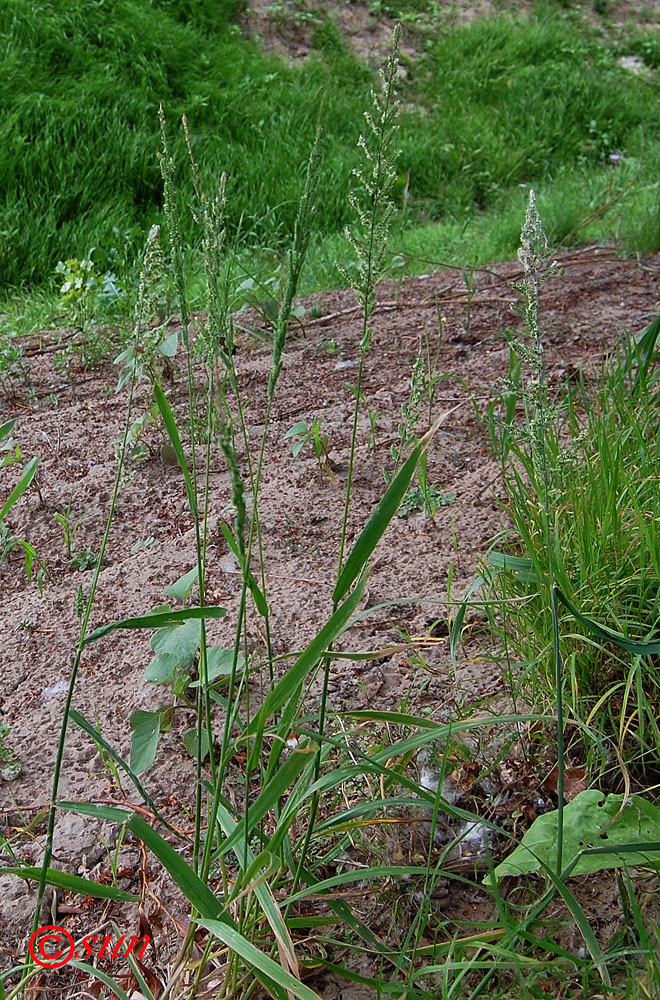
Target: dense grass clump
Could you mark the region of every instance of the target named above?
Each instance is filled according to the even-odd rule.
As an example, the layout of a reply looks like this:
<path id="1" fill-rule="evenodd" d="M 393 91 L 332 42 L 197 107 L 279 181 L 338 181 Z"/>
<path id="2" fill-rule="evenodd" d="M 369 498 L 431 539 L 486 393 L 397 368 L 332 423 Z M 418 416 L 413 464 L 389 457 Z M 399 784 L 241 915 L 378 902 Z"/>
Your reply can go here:
<path id="1" fill-rule="evenodd" d="M 270 250 L 269 259 L 278 261 L 302 188 L 303 166 L 319 117 L 325 129 L 325 153 L 320 184 L 325 193 L 315 217 L 312 238 L 313 281 L 327 285 L 338 280 L 332 267 L 338 236 L 352 217 L 347 198 L 373 72 L 351 55 L 331 21 L 315 32 L 316 53 L 296 67 L 268 54 L 242 35 L 236 20 L 241 3 L 127 0 L 110 7 L 98 0 L 45 3 L 7 0 L 0 15 L 5 60 L 0 81 L 0 170 L 5 181 L 5 199 L 0 211 L 0 287 L 32 286 L 50 280 L 58 259 L 82 258 L 116 227 L 120 232 L 161 219 L 161 193 L 156 156 L 158 106 L 162 103 L 169 120 L 188 114 L 194 151 L 203 183 L 225 168 L 231 179 L 227 202 L 228 234 L 243 233 L 243 243 Z M 406 205 L 396 239 L 400 245 L 423 255 L 447 256 L 467 228 L 483 259 L 501 257 L 514 251 L 525 188 L 534 183 L 553 239 L 569 235 L 593 207 L 631 181 L 640 165 L 641 125 L 646 135 L 645 165 L 628 199 L 623 235 L 647 251 L 659 244 L 653 191 L 645 182 L 658 158 L 655 143 L 660 107 L 651 77 L 630 74 L 617 63 L 620 53 L 638 54 L 653 68 L 657 47 L 648 35 L 611 45 L 575 24 L 554 7 L 544 7 L 525 20 L 501 16 L 458 27 L 441 26 L 424 39 L 417 24 L 409 28 L 411 45 L 419 43 L 419 54 L 406 62 L 397 195 Z M 189 177 L 181 176 L 180 206 L 182 218 L 193 194 Z M 183 136 L 173 139 L 176 162 L 185 161 Z M 194 245 L 195 233 L 189 221 L 183 238 Z"/>
<path id="2" fill-rule="evenodd" d="M 551 671 L 552 623 L 547 613 L 552 582 L 557 586 L 563 604 L 561 625 L 565 649 L 565 687 L 572 717 L 596 723 L 594 730 L 614 742 L 636 777 L 656 775 L 660 734 L 657 722 L 660 686 L 657 658 L 660 610 L 657 581 L 660 573 L 660 553 L 655 526 L 660 515 L 656 484 L 660 475 L 660 450 L 656 433 L 658 397 L 657 373 L 648 371 L 660 328 L 657 318 L 638 342 L 627 338 L 604 368 L 594 389 L 582 380 L 552 404 L 553 423 L 546 426 L 546 469 L 534 458 L 534 449 L 512 420 L 515 400 L 525 400 L 525 389 L 515 376 L 502 399 L 500 437 L 513 530 L 501 546 L 509 553 L 525 553 L 522 559 L 512 561 L 501 551 L 492 552 L 486 574 L 499 596 L 525 598 L 515 614 L 492 617 L 497 634 L 506 636 L 504 647 L 519 672 L 520 690 L 542 692 L 542 699 L 554 695 L 556 683 Z M 595 753 L 598 741 L 586 728 L 573 738 Z M 547 542 L 546 503 L 550 506 L 551 540 Z M 519 357 L 514 350 L 512 373 L 520 375 Z M 612 762 L 600 744 L 601 766 Z"/>

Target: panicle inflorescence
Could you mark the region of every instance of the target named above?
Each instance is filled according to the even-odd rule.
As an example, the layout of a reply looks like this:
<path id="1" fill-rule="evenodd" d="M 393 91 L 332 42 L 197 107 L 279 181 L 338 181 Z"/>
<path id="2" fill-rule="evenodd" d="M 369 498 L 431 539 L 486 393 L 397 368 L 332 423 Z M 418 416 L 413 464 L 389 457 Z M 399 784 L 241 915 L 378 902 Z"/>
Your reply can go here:
<path id="1" fill-rule="evenodd" d="M 372 91 L 373 111 L 364 112 L 368 130 L 366 135 L 360 135 L 358 143 L 366 161 L 366 165 L 353 171 L 362 189 L 360 197 L 353 192 L 348 198 L 358 218 L 360 231 L 358 236 L 349 228 L 345 228 L 345 237 L 352 247 L 357 257 L 357 267 L 350 269 L 337 265 L 342 277 L 355 293 L 366 320 L 372 315 L 375 305 L 375 288 L 385 272 L 387 265 L 387 247 L 390 225 L 395 207 L 390 195 L 396 179 L 396 162 L 400 151 L 394 145 L 398 130 L 396 122 L 399 112 L 399 103 L 396 99 L 394 86 L 397 74 L 400 25 L 394 31 L 391 53 L 385 67 L 380 70 L 381 82 L 380 92 Z M 369 348 L 371 336 L 367 325 L 362 339 L 361 348 L 364 354 Z"/>
<path id="2" fill-rule="evenodd" d="M 163 280 L 166 272 L 166 268 L 161 241 L 161 230 L 159 225 L 153 225 L 148 233 L 143 265 L 139 278 L 136 313 L 136 325 L 141 325 L 149 320 L 157 311 L 158 301 Z"/>
<path id="3" fill-rule="evenodd" d="M 182 335 L 184 343 L 188 348 L 188 312 L 182 252 L 183 244 L 178 219 L 174 181 L 176 165 L 170 154 L 166 131 L 166 122 L 162 104 L 159 108 L 159 118 L 162 148 L 158 155 L 163 185 L 163 205 L 172 257 L 172 264 L 182 323 Z"/>
<path id="4" fill-rule="evenodd" d="M 167 268 L 161 244 L 160 226 L 154 224 L 149 231 L 139 280 L 132 340 L 129 346 L 115 358 L 115 363 L 123 366 L 118 383 L 118 390 L 124 388 L 132 378 L 139 380 L 147 375 L 154 382 L 160 380 L 160 367 L 169 351 L 163 349 L 166 333 L 162 307 L 163 293 L 167 278 Z M 154 323 L 154 318 L 161 320 Z"/>
<path id="5" fill-rule="evenodd" d="M 318 128 L 307 165 L 303 190 L 296 215 L 292 246 L 287 255 L 286 276 L 283 298 L 278 313 L 273 342 L 273 352 L 271 369 L 268 384 L 268 398 L 272 400 L 282 367 L 282 354 L 286 341 L 294 298 L 298 287 L 300 276 L 307 252 L 311 235 L 311 223 L 316 210 L 315 198 L 319 180 L 319 171 L 321 159 L 321 130 Z"/>
<path id="6" fill-rule="evenodd" d="M 555 272 L 557 265 L 555 261 L 551 261 L 547 239 L 536 204 L 535 192 L 531 188 L 524 223 L 521 230 L 521 244 L 517 255 L 523 270 L 522 281 L 511 282 L 511 287 L 522 295 L 522 303 L 511 303 L 511 309 L 525 320 L 526 338 L 519 338 L 515 346 L 516 352 L 526 372 L 526 376 L 517 388 L 525 405 L 526 417 L 525 425 L 516 429 L 517 436 L 528 443 L 538 481 L 542 485 L 546 501 L 550 491 L 547 434 L 557 415 L 557 408 L 549 401 L 546 380 L 542 332 L 540 324 L 540 288 Z"/>
<path id="7" fill-rule="evenodd" d="M 208 365 L 214 365 L 217 358 L 221 358 L 226 369 L 231 371 L 234 349 L 234 331 L 230 316 L 227 287 L 221 282 L 224 271 L 226 244 L 226 171 L 221 175 L 217 193 L 210 203 L 202 187 L 199 170 L 195 159 L 187 117 L 183 115 L 182 122 L 197 203 L 191 206 L 193 218 L 202 230 L 202 240 L 206 279 L 207 323 L 199 323 L 200 340 Z"/>
<path id="8" fill-rule="evenodd" d="M 519 282 L 512 282 L 511 286 L 522 295 L 523 304 L 513 303 L 511 309 L 525 319 L 528 333 L 533 343 L 530 354 L 530 346 L 526 345 L 528 359 L 540 375 L 542 365 L 542 340 L 539 322 L 539 294 L 541 285 L 553 275 L 557 266 L 556 261 L 551 261 L 547 239 L 536 204 L 535 192 L 531 188 L 524 222 L 521 232 L 521 245 L 517 254 L 523 269 L 523 279 Z"/>

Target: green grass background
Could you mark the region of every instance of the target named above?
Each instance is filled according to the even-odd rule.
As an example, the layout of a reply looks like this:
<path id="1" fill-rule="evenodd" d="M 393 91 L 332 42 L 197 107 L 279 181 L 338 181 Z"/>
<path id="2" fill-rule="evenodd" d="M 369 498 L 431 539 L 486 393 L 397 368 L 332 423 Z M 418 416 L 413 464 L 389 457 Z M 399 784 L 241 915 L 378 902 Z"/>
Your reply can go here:
<path id="1" fill-rule="evenodd" d="M 347 199 L 374 72 L 352 56 L 332 21 L 319 22 L 314 33 L 315 53 L 300 65 L 291 66 L 243 36 L 237 24 L 238 0 L 32 0 L 5 0 L 0 9 L 0 35 L 4 55 L 0 77 L 0 170 L 4 192 L 0 208 L 0 292 L 55 284 L 53 270 L 59 259 L 80 258 L 112 232 L 161 220 L 157 108 L 162 101 L 171 127 L 174 154 L 180 164 L 180 200 L 184 209 L 192 193 L 179 117 L 188 114 L 194 149 L 207 189 L 214 189 L 222 169 L 228 172 L 228 226 L 251 250 L 268 249 L 267 260 L 277 261 L 291 231 L 305 163 L 318 119 L 325 129 L 322 193 L 317 212 L 308 287 L 337 284 L 334 259 L 345 254 L 340 233 L 353 220 Z M 617 191 L 641 170 L 624 208 L 579 236 L 619 235 L 630 249 L 648 251 L 659 247 L 658 190 L 660 102 L 653 74 L 660 63 L 660 40 L 652 33 L 604 34 L 577 22 L 576 5 L 538 4 L 531 18 L 516 20 L 504 14 L 460 27 L 431 16 L 422 1 L 390 12 L 407 18 L 406 32 L 421 32 L 420 56 L 404 59 L 406 74 L 401 83 L 400 186 L 410 170 L 410 199 L 394 233 L 393 248 L 427 257 L 474 262 L 505 257 L 516 250 L 528 186 L 537 187 L 543 219 L 557 241 L 573 230 L 601 202 L 609 184 Z M 618 65 L 621 53 L 643 57 L 649 73 L 636 76 Z M 187 212 L 186 239 L 193 247 L 198 237 Z M 615 167 L 611 154 L 624 157 Z"/>

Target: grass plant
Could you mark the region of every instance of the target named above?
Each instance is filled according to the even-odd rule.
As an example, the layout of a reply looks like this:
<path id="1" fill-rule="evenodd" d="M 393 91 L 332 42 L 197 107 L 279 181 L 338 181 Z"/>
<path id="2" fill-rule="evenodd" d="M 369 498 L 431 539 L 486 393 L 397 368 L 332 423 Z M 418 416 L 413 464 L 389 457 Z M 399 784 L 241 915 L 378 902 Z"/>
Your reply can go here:
<path id="1" fill-rule="evenodd" d="M 328 902 L 322 921 L 339 922 L 379 956 L 381 971 L 368 980 L 377 990 L 399 995 L 404 986 L 389 983 L 393 958 L 390 946 L 378 939 L 356 911 L 327 891 L 365 878 L 362 867 L 327 877 L 327 863 L 342 853 L 352 826 L 397 806 L 425 803 L 437 810 L 440 802 L 405 772 L 416 746 L 444 743 L 454 728 L 393 716 L 392 721 L 413 733 L 368 753 L 327 711 L 327 679 L 333 646 L 355 619 L 364 589 L 369 559 L 405 493 L 427 440 L 416 442 L 350 551 L 346 551 L 346 525 L 329 620 L 288 669 L 278 675 L 268 641 L 260 698 L 253 702 L 247 684 L 247 616 L 259 614 L 267 637 L 269 612 L 264 573 L 259 581 L 250 568 L 253 546 L 263 567 L 258 510 L 260 476 L 270 421 L 267 411 L 262 442 L 255 462 L 246 446 L 244 460 L 239 460 L 235 437 L 248 441 L 233 363 L 232 334 L 225 287 L 217 283 L 224 243 L 224 178 L 215 199 L 205 199 L 190 149 L 197 198 L 195 214 L 201 225 L 208 267 L 208 320 L 199 331 L 207 393 L 207 449 L 220 448 L 232 476 L 235 529 L 225 535 L 242 568 L 242 588 L 236 620 L 228 696 L 222 700 L 223 732 L 216 743 L 211 719 L 216 709 L 204 621 L 226 615 L 225 609 L 205 604 L 209 487 L 203 468 L 185 458 L 182 433 L 193 447 L 199 422 L 194 411 L 197 355 L 192 349 L 172 159 L 161 117 L 166 221 L 187 366 L 188 421 L 181 431 L 158 377 L 152 377 L 153 394 L 181 472 L 189 509 L 196 526 L 196 607 L 165 607 L 88 631 L 103 557 L 112 525 L 132 421 L 132 394 L 140 371 L 135 364 L 130 370 L 125 431 L 105 534 L 81 622 L 60 736 L 34 927 L 38 926 L 40 906 L 48 881 L 80 889 L 77 880 L 51 869 L 53 833 L 59 808 L 120 823 L 152 851 L 190 902 L 192 923 L 168 987 L 195 996 L 202 990 L 206 961 L 220 962 L 223 995 L 250 997 L 258 981 L 276 998 L 290 994 L 311 1000 L 316 994 L 302 982 L 300 960 L 292 938 L 292 928 L 306 918 L 298 905 L 311 894 Z M 199 621 L 199 678 L 197 701 L 195 828 L 190 841 L 173 849 L 169 824 L 164 837 L 138 814 L 108 806 L 68 804 L 58 799 L 66 731 L 71 720 L 84 728 L 112 762 L 127 774 L 149 809 L 157 810 L 137 776 L 92 724 L 70 709 L 83 649 L 115 630 L 182 628 Z M 360 258 L 356 284 L 364 315 L 362 357 L 367 359 L 376 283 L 384 267 L 391 182 L 397 35 L 380 94 L 374 94 L 374 115 L 368 119 L 374 138 L 362 144 L 370 172 L 361 178 L 368 201 L 358 206 L 366 244 L 352 237 Z M 318 138 L 310 159 L 288 260 L 288 276 L 273 338 L 273 363 L 267 391 L 268 405 L 274 400 L 295 291 L 302 267 L 317 190 L 320 146 Z M 382 801 L 359 800 L 347 810 L 331 806 L 347 782 L 361 789 L 370 775 L 381 779 Z M 232 807 L 223 791 L 239 747 L 244 752 L 244 802 Z M 319 670 L 324 678 L 321 709 L 311 717 L 305 712 L 304 693 Z M 411 956 L 403 950 L 395 958 L 396 979 L 415 991 Z M 409 867 L 386 864 L 372 868 L 367 879 L 408 877 Z M 195 927 L 210 932 L 202 961 L 189 964 Z M 144 335 L 145 280 L 133 333 L 137 345 Z M 432 886 L 436 868 L 430 857 L 417 872 Z M 105 898 L 126 899 L 128 894 L 104 885 Z M 26 988 L 33 970 L 28 965 L 14 995 Z M 189 575 L 173 591 L 185 599 Z M 292 749 L 287 740 L 294 725 L 300 736 Z M 248 517 L 244 497 L 249 489 L 254 500 Z M 349 510 L 351 477 L 347 476 L 346 506 Z M 84 881 L 92 895 L 102 890 Z M 33 870 L 15 871 L 29 878 Z"/>
<path id="2" fill-rule="evenodd" d="M 563 769 L 578 745 L 589 764 L 611 744 L 623 775 L 651 773 L 658 756 L 657 594 L 660 554 L 653 529 L 658 517 L 655 418 L 658 390 L 652 362 L 658 331 L 654 327 L 604 370 L 595 393 L 585 378 L 558 400 L 545 380 L 538 289 L 547 276 L 547 247 L 532 192 L 522 233 L 523 307 L 529 341 L 512 345 L 511 378 L 501 392 L 502 433 L 492 435 L 506 465 L 512 533 L 499 541 L 484 575 L 492 593 L 486 605 L 523 705 L 534 688 L 540 704 L 496 719 L 468 712 L 445 723 L 410 710 L 331 713 L 328 698 L 331 660 L 386 654 L 345 649 L 347 631 L 360 617 L 371 556 L 406 497 L 416 471 L 430 498 L 424 455 L 434 429 L 420 436 L 423 395 L 441 374 L 419 370 L 386 490 L 351 546 L 348 539 L 360 417 L 378 283 L 386 274 L 396 227 L 394 193 L 402 165 L 415 203 L 460 217 L 476 199 L 485 208 L 504 187 L 550 172 L 547 149 L 526 131 L 541 107 L 563 124 L 547 132 L 565 161 L 589 170 L 629 139 L 640 113 L 644 82 L 628 81 L 590 39 L 566 41 L 565 26 L 546 17 L 528 22 L 494 19 L 437 39 L 423 65 L 441 73 L 447 89 L 442 156 L 429 156 L 427 128 L 405 142 L 396 95 L 398 30 L 354 156 L 334 163 L 343 112 L 348 123 L 360 93 L 339 93 L 355 64 L 342 53 L 324 132 L 303 126 L 305 97 L 330 79 L 321 58 L 297 73 L 261 55 L 237 37 L 227 8 L 212 48 L 213 4 L 155 3 L 149 8 L 126 1 L 134 33 L 161 18 L 132 74 L 131 108 L 148 107 L 154 88 L 169 85 L 172 104 L 184 79 L 197 96 L 196 125 L 171 136 L 160 108 L 163 243 L 156 228 L 147 237 L 121 361 L 127 407 L 113 496 L 88 595 L 80 601 L 80 625 L 58 745 L 41 870 L 17 864 L 7 871 L 39 883 L 34 929 L 47 883 L 128 904 L 139 897 L 50 867 L 58 809 L 114 823 L 144 844 L 188 902 L 191 923 L 165 988 L 165 997 L 219 996 L 248 1000 L 262 990 L 279 1000 L 317 998 L 304 973 L 326 969 L 381 996 L 417 1000 L 592 995 L 622 979 L 625 996 L 650 996 L 658 981 L 656 938 L 625 871 L 618 887 L 634 936 L 609 947 L 598 942 L 577 897 L 563 849 Z M 259 509 L 261 481 L 283 356 L 306 263 L 317 232 L 337 230 L 353 211 L 347 242 L 357 260 L 341 253 L 343 272 L 362 309 L 362 329 L 339 555 L 327 620 L 305 648 L 284 659 L 274 656 Z M 155 719 L 130 719 L 142 742 L 127 763 L 98 728 L 71 708 L 83 652 L 108 634 L 153 631 L 156 654 L 171 642 L 200 663 L 195 688 L 182 681 L 174 692 L 196 716 L 187 744 L 195 759 L 193 831 L 184 836 L 161 817 L 141 776 L 158 748 Z M 147 377 L 195 528 L 194 567 L 166 590 L 173 603 L 89 630 L 102 565 L 133 439 L 135 385 Z M 540 880 L 503 894 L 488 844 L 518 843 L 510 830 L 454 804 L 443 785 L 453 758 L 481 736 L 500 743 L 526 723 L 556 726 L 558 780 L 553 855 L 539 857 Z M 245 280 L 236 236 L 252 174 L 235 177 L 236 165 L 257 159 L 252 142 L 270 154 L 258 198 L 285 208 L 277 218 L 252 199 L 249 217 L 258 244 L 272 243 L 283 262 L 272 320 L 272 359 L 260 442 L 251 442 L 234 362 L 234 292 Z M 220 456 L 231 477 L 234 523 L 222 532 L 240 567 L 241 585 L 230 650 L 222 650 L 222 693 L 205 623 L 228 613 L 206 599 L 211 466 Z M 136 810 L 59 799 L 66 735 L 71 722 L 88 732 L 106 764 L 132 783 L 152 821 Z M 279 111 L 295 134 L 286 163 L 304 147 L 308 167 L 281 185 L 284 140 L 250 128 L 240 76 L 248 67 L 260 81 L 267 65 L 272 86 L 264 102 L 288 94 Z M 89 123 L 76 123 L 80 137 L 104 123 L 111 158 L 122 114 L 102 101 L 102 80 L 84 77 L 84 53 L 65 33 L 45 46 L 98 90 Z M 73 34 L 91 48 L 101 37 L 128 62 L 139 54 L 93 3 L 87 20 L 74 2 L 69 13 Z M 20 81 L 16 41 L 31 45 L 63 10 L 56 4 L 29 11 L 13 5 L 11 67 Z M 492 918 L 447 918 L 436 896 L 444 880 L 481 892 Z M 481 889 L 451 862 L 476 824 L 484 837 Z M 240 92 L 213 141 L 203 130 L 218 123 L 201 99 L 202 80 Z M 393 847 L 390 829 L 403 816 L 431 827 L 415 857 Z M 558 898 L 585 947 L 581 952 L 560 946 L 548 914 Z M 188 263 L 199 250 L 204 264 L 204 320 L 193 316 Z M 0 977 L 0 990 L 10 998 L 28 995 L 35 969 L 29 963 Z M 165 386 L 161 367 L 176 355 L 179 336 L 185 364 L 184 386 Z M 462 133 L 450 110 L 459 84 L 456 57 L 466 66 L 462 110 L 471 131 Z M 138 201 L 148 216 L 160 198 L 144 162 Z M 496 104 L 515 143 L 510 151 L 491 129 Z M 177 334 L 166 331 L 162 283 L 178 311 Z M 93 270 L 70 266 L 71 291 L 84 292 Z M 258 656 L 248 646 L 249 626 L 255 618 L 266 640 Z M 214 177 L 210 163 L 222 140 L 229 173 Z M 162 43 L 160 78 L 151 80 L 149 48 Z M 141 117 L 122 163 L 139 160 Z M 43 181 L 80 198 L 80 190 L 57 173 Z M 122 984 L 79 962 L 120 998 Z M 424 752 L 435 762 L 430 783 L 418 772 Z M 134 962 L 131 968 L 147 1000 L 155 994 Z M 437 194 L 430 165 L 437 161 L 447 186 Z M 438 848 L 434 833 L 453 824 L 457 833 Z M 37 465 L 32 459 L 16 487 L 27 490 Z M 609 84 L 625 80 L 626 113 Z M 600 72 L 586 81 L 576 67 L 587 60 Z M 352 166 L 358 182 L 352 198 L 343 200 Z M 54 223 L 58 205 L 49 203 L 41 226 Z M 455 618 L 451 648 L 465 616 L 464 606 Z M 314 684 L 321 694 L 318 710 L 308 708 Z M 5 517 L 19 493 L 14 490 L 0 512 Z M 194 936 L 203 934 L 201 956 L 193 952 Z M 135 220 L 114 205 L 122 226 Z M 28 278 L 51 266 L 44 256 Z M 287 89 L 295 81 L 297 112 Z M 179 173 L 184 152 L 190 176 Z M 67 510 L 65 529 L 76 532 Z"/>
<path id="3" fill-rule="evenodd" d="M 552 501 L 552 552 L 557 587 L 589 621 L 581 623 L 564 605 L 560 624 L 566 646 L 566 691 L 572 720 L 584 720 L 597 731 L 608 733 L 619 755 L 638 776 L 655 774 L 660 743 L 656 720 L 658 681 L 654 655 L 643 643 L 656 639 L 660 614 L 654 581 L 658 572 L 657 547 L 651 527 L 658 515 L 652 485 L 658 473 L 653 425 L 657 391 L 655 376 L 649 365 L 657 330 L 657 322 L 647 330 L 647 353 L 632 339 L 625 336 L 593 382 L 585 375 L 556 398 L 556 419 L 546 428 L 548 453 L 547 488 Z M 513 620 L 501 619 L 497 631 L 506 628 L 508 648 L 519 662 L 528 664 L 520 673 L 521 688 L 555 691 L 544 650 L 551 648 L 552 636 L 544 610 L 550 600 L 549 552 L 544 531 L 544 485 L 541 472 L 510 422 L 499 438 L 511 452 L 506 481 L 516 549 L 500 540 L 490 560 L 493 582 L 501 593 L 502 549 L 524 556 L 507 574 L 506 589 L 509 597 L 529 596 Z M 596 750 L 588 729 L 574 729 L 571 744 L 583 745 L 582 754 Z M 605 633 L 598 634 L 589 623 L 613 630 L 610 641 Z M 613 758 L 607 766 L 615 782 L 618 766 Z M 617 644 L 617 638 L 640 643 L 639 648 Z M 508 395 L 509 415 L 514 420 L 512 405 L 518 394 Z"/>

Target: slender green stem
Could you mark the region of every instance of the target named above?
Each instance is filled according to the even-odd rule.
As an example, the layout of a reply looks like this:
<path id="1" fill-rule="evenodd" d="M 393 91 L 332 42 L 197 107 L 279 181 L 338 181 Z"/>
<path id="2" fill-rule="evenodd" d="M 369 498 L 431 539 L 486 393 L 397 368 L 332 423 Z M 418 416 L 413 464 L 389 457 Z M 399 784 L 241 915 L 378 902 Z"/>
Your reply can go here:
<path id="1" fill-rule="evenodd" d="M 522 283 L 515 285 L 524 297 L 523 315 L 533 342 L 531 350 L 524 350 L 523 355 L 531 367 L 536 380 L 536 391 L 531 395 L 532 415 L 528 422 L 532 464 L 540 472 L 541 496 L 543 511 L 543 530 L 548 569 L 548 579 L 551 597 L 557 726 L 558 730 L 557 790 L 558 800 L 557 873 L 561 873 L 563 849 L 564 733 L 562 658 L 560 649 L 554 537 L 552 528 L 551 483 L 548 450 L 548 428 L 549 412 L 543 342 L 539 319 L 539 293 L 541 284 L 553 273 L 554 264 L 548 265 L 548 244 L 537 209 L 534 191 L 531 190 L 518 255 L 524 274 Z"/>
<path id="2" fill-rule="evenodd" d="M 394 210 L 389 195 L 395 176 L 394 167 L 395 156 L 390 147 L 396 132 L 395 120 L 398 109 L 394 88 L 398 62 L 397 57 L 400 29 L 398 25 L 394 32 L 391 54 L 385 70 L 381 72 L 382 94 L 373 94 L 376 121 L 368 112 L 365 117 L 374 136 L 375 149 L 371 149 L 362 136 L 359 143 L 368 162 L 374 164 L 368 181 L 360 171 L 355 171 L 367 193 L 367 210 L 362 207 L 355 196 L 350 199 L 366 232 L 365 244 L 359 243 L 347 229 L 346 236 L 358 255 L 359 267 L 357 279 L 353 279 L 343 268 L 339 270 L 352 286 L 362 310 L 362 329 L 360 343 L 360 358 L 351 431 L 349 457 L 338 559 L 337 580 L 342 572 L 347 541 L 358 429 L 365 361 L 371 342 L 369 322 L 375 306 L 375 287 L 384 273 L 390 220 Z M 331 656 L 323 660 L 323 678 L 318 721 L 319 747 L 315 760 L 314 781 L 319 779 L 322 758 L 321 751 L 325 730 L 329 690 Z M 311 799 L 305 832 L 294 877 L 292 895 L 296 892 L 302 877 L 319 807 L 320 795 L 315 791 Z M 333 611 L 337 610 L 337 601 L 333 600 Z"/>

